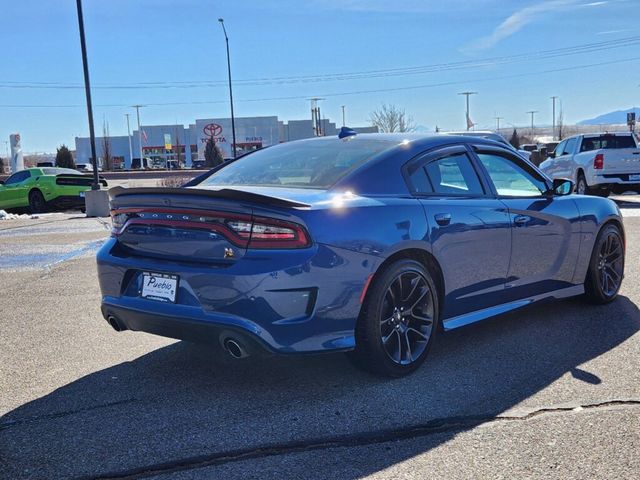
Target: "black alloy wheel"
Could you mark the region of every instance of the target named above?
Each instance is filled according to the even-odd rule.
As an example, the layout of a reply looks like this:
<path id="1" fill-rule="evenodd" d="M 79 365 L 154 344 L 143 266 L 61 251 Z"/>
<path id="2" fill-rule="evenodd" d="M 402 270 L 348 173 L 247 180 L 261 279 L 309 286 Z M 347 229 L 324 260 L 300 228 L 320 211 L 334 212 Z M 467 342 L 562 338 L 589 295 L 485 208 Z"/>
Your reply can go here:
<path id="1" fill-rule="evenodd" d="M 397 377 L 411 373 L 425 360 L 437 329 L 439 309 L 437 292 L 432 277 L 422 264 L 412 260 L 398 260 L 377 274 L 369 288 L 356 330 L 356 350 L 354 356 L 358 365 L 374 373 L 386 376 Z"/>
<path id="2" fill-rule="evenodd" d="M 46 204 L 43 194 L 38 190 L 34 190 L 29 193 L 29 209 L 32 214 L 36 213 L 40 213 L 44 212 Z"/>
<path id="3" fill-rule="evenodd" d="M 624 273 L 624 242 L 619 228 L 612 224 L 605 226 L 599 234 L 595 243 L 585 285 L 586 298 L 593 303 L 607 303 L 615 299 L 620 289 Z"/>

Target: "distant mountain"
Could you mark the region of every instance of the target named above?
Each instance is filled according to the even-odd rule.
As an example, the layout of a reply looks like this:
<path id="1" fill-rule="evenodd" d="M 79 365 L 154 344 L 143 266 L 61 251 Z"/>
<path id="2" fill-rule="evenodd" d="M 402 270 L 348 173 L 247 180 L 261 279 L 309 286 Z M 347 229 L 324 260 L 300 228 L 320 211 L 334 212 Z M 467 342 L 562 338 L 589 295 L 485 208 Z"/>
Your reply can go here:
<path id="1" fill-rule="evenodd" d="M 578 125 L 590 125 L 613 124 L 626 124 L 627 118 L 627 113 L 632 112 L 636 112 L 636 119 L 640 122 L 640 108 L 632 108 L 625 110 L 620 110 L 607 113 L 598 116 L 594 118 L 585 120 L 578 122 Z"/>
<path id="2" fill-rule="evenodd" d="M 430 127 L 428 127 L 424 125 L 417 125 L 413 130 L 413 132 L 422 133 L 429 133 L 434 131 L 434 129 Z"/>

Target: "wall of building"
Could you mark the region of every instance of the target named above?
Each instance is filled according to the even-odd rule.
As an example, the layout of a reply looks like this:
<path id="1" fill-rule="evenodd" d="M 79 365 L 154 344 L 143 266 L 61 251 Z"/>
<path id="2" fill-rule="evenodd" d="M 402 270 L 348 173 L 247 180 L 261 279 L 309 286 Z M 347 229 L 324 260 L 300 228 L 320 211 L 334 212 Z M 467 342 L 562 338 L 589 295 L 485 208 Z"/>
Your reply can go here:
<path id="1" fill-rule="evenodd" d="M 149 159 L 152 164 L 147 167 L 166 168 L 167 162 L 175 163 L 179 159 L 182 167 L 190 168 L 195 160 L 203 161 L 206 143 L 212 136 L 226 159 L 233 157 L 231 120 L 227 118 L 197 119 L 186 128 L 182 125 L 163 125 L 141 126 L 143 157 Z M 311 120 L 292 120 L 286 123 L 279 120 L 277 116 L 235 118 L 237 154 L 283 142 L 309 138 L 315 136 Z M 139 167 L 140 147 L 138 130 L 134 130 L 131 137 L 133 154 L 129 154 L 129 140 L 127 136 L 118 136 L 110 137 L 111 155 L 122 160 L 122 168 L 131 169 L 133 164 Z M 91 158 L 89 137 L 77 137 L 75 141 L 76 151 L 76 163 L 89 163 Z M 337 135 L 338 129 L 335 123 L 322 118 L 321 127 L 324 135 Z M 97 155 L 100 163 L 104 156 L 104 140 L 99 136 L 96 140 Z M 377 132 L 377 127 L 357 127 L 354 129 L 360 133 Z M 172 149 L 165 149 L 165 135 L 170 137 Z"/>

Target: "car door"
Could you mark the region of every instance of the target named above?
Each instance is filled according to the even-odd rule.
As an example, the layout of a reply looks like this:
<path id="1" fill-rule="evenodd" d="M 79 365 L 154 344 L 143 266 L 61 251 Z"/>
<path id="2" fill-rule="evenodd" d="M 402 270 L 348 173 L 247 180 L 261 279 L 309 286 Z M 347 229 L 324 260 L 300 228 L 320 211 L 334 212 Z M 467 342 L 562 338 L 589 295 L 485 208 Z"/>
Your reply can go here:
<path id="1" fill-rule="evenodd" d="M 26 195 L 24 182 L 30 177 L 30 173 L 28 170 L 24 170 L 11 175 L 0 188 L 0 208 L 14 208 L 24 206 L 23 197 Z"/>
<path id="2" fill-rule="evenodd" d="M 579 211 L 572 196 L 555 196 L 547 193 L 550 187 L 546 180 L 533 168 L 506 150 L 483 146 L 476 146 L 475 153 L 481 166 L 491 183 L 491 187 L 499 200 L 506 205 L 512 229 L 511 256 L 505 292 L 509 300 L 519 299 L 572 286 L 572 280 L 580 245 L 580 232 Z"/>
<path id="3" fill-rule="evenodd" d="M 477 166 L 464 145 L 448 147 L 419 157 L 410 162 L 406 171 L 412 193 L 418 197 L 424 208 L 430 229 L 429 236 L 433 254 L 442 268 L 445 287 L 445 298 L 442 318 L 446 321 L 467 313 L 496 305 L 502 302 L 510 254 L 511 239 L 509 217 L 506 207 L 489 193 L 487 182 L 478 175 Z"/>

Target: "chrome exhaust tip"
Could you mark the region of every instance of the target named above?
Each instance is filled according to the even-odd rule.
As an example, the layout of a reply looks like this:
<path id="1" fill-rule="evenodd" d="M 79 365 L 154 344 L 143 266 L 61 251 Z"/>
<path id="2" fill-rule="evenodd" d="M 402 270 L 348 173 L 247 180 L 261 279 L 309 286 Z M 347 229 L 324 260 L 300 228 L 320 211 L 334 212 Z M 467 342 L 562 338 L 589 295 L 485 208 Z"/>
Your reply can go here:
<path id="1" fill-rule="evenodd" d="M 227 338 L 224 342 L 224 347 L 231 357 L 237 359 L 248 357 L 248 353 L 246 351 L 239 342 L 231 338 Z"/>

